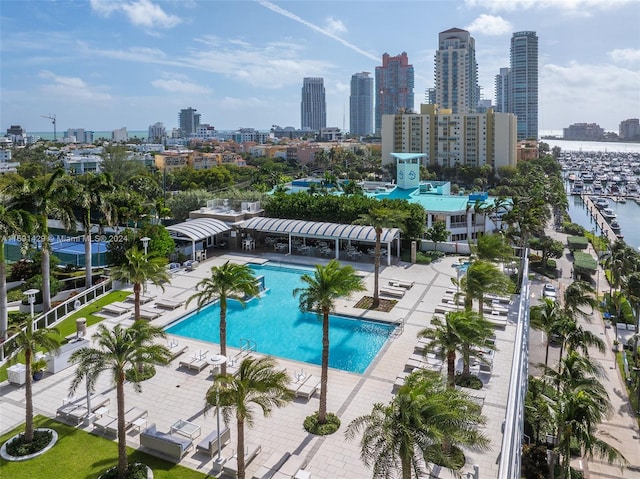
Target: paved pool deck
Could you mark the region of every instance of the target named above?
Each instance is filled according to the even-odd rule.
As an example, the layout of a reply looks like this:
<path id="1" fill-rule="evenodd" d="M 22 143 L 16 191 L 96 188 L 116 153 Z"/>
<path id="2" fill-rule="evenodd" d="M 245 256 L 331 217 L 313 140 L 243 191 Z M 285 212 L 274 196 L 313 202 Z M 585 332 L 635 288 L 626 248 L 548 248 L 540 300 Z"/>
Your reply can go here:
<path id="1" fill-rule="evenodd" d="M 285 408 L 277 409 L 267 419 L 257 412 L 254 427 L 245 429 L 245 440 L 261 445 L 262 451 L 247 469 L 247 478 L 251 476 L 273 452 L 289 452 L 306 456 L 307 468 L 313 478 L 329 478 L 369 479 L 372 473 L 360 460 L 359 441 L 345 441 L 344 430 L 352 419 L 370 412 L 373 404 L 389 402 L 393 396 L 396 376 L 405 369 L 405 363 L 414 350 L 417 332 L 429 324 L 446 291 L 456 289 L 452 282 L 456 277 L 458 257 L 447 257 L 428 265 L 416 265 L 402 262 L 389 266 L 381 265 L 380 285 L 386 285 L 391 278 L 415 283 L 398 302 L 389 314 L 354 309 L 355 302 L 367 292 L 337 302 L 336 312 L 371 319 L 403 323 L 403 329 L 387 342 L 364 374 L 357 374 L 331 369 L 329 373 L 328 410 L 337 413 L 343 424 L 338 432 L 325 438 L 307 434 L 302 425 L 304 418 L 317 410 L 319 393 L 308 400 L 299 398 Z M 181 369 L 178 358 L 166 367 L 158 368 L 156 376 L 142 384 L 142 393 L 136 393 L 130 384 L 126 384 L 126 404 L 128 408 L 135 406 L 148 410 L 147 424 L 155 423 L 159 431 L 169 431 L 171 425 L 181 418 L 201 426 L 202 438 L 215 428 L 216 416 L 213 411 L 205 412 L 205 393 L 212 383 L 210 366 L 199 372 Z M 485 378 L 483 413 L 488 419 L 484 431 L 491 440 L 491 449 L 481 453 L 466 451 L 467 463 L 462 472 L 472 472 L 474 464 L 478 466 L 481 478 L 496 478 L 502 437 L 501 429 L 506 409 L 517 319 L 510 315 L 505 328 L 496 332 L 497 351 L 494 358 L 492 373 Z M 226 260 L 243 263 L 271 261 L 286 264 L 289 258 L 274 254 L 251 255 L 230 253 L 206 259 L 192 271 L 178 271 L 163 292 L 160 288 L 149 287 L 148 294 L 185 300 L 194 293 L 197 282 L 209 275 L 211 266 L 223 264 Z M 53 418 L 67 396 L 74 366 L 34 383 L 34 412 Z M 0 430 L 4 432 L 24 423 L 24 388 L 5 382 L 0 385 Z M 183 458 L 180 464 L 217 477 L 220 469 L 210 457 L 197 453 L 194 448 Z M 189 348 L 182 358 L 201 350 L 218 354 L 218 345 L 169 336 Z M 302 369 L 308 374 L 321 375 L 319 366 L 278 358 L 279 366 L 293 373 Z M 115 412 L 115 389 L 108 374 L 104 374 L 96 386 L 96 392 L 110 396 L 110 414 Z M 161 326 L 168 325 L 187 312 L 184 306 L 164 313 L 152 323 Z M 373 264 L 351 264 L 362 273 L 370 295 L 374 283 Z M 222 449 L 222 456 L 231 456 L 236 446 L 235 424 L 230 424 L 231 442 Z M 127 443 L 134 448 L 140 447 L 138 429 L 127 431 Z M 132 324 L 129 315 L 105 319 L 105 324 Z M 309 265 L 328 261 L 316 258 L 294 257 L 296 264 L 305 263 Z M 442 470 L 431 477 L 452 477 L 448 471 Z M 88 337 L 94 332 L 95 326 L 88 329 Z M 237 353 L 238 349 L 230 348 L 230 352 Z M 320 341 L 319 337 L 308 341 Z"/>

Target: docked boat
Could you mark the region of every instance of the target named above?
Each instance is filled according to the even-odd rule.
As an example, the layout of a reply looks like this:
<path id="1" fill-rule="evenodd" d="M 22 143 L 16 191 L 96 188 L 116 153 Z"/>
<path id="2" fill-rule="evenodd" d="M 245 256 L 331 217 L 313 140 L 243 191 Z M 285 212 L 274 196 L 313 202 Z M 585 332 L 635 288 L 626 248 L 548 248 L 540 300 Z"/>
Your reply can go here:
<path id="1" fill-rule="evenodd" d="M 604 218 L 608 221 L 612 220 L 617 217 L 616 213 L 610 208 L 603 208 L 601 211 L 602 214 Z"/>
<path id="2" fill-rule="evenodd" d="M 609 203 L 607 199 L 606 198 L 598 197 L 600 198 L 595 198 L 593 201 L 594 205 L 599 209 L 609 208 Z"/>
<path id="3" fill-rule="evenodd" d="M 609 224 L 614 233 L 619 233 L 621 229 L 621 228 L 617 220 L 618 219 L 613 219 Z"/>

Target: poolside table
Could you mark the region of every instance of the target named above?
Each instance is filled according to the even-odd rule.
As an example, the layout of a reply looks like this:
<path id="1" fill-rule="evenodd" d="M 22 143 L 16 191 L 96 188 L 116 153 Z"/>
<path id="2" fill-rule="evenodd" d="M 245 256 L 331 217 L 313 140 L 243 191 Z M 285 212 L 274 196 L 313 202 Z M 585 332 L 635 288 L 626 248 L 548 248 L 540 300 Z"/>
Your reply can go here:
<path id="1" fill-rule="evenodd" d="M 176 433 L 182 435 L 191 439 L 198 437 L 201 433 L 201 429 L 198 425 L 182 419 L 180 419 L 170 427 L 170 434 Z"/>

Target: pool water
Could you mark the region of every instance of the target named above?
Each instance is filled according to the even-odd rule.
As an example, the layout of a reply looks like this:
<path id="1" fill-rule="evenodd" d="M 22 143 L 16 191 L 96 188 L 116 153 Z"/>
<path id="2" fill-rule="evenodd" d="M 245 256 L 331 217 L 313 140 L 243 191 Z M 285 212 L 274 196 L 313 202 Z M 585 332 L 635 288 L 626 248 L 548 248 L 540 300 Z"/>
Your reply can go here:
<path id="1" fill-rule="evenodd" d="M 261 297 L 250 300 L 244 309 L 237 301 L 228 301 L 227 314 L 227 346 L 239 348 L 249 339 L 256 345 L 257 352 L 317 365 L 321 365 L 322 319 L 317 314 L 300 312 L 298 297 L 293 297 L 293 289 L 306 286 L 300 278 L 303 273 L 313 274 L 311 270 L 264 265 L 260 266 L 251 265 L 256 277 L 264 276 L 266 291 Z M 330 346 L 329 367 L 356 373 L 364 373 L 394 330 L 394 325 L 330 315 Z M 168 328 L 167 333 L 219 344 L 219 304 L 216 302 L 186 316 Z"/>

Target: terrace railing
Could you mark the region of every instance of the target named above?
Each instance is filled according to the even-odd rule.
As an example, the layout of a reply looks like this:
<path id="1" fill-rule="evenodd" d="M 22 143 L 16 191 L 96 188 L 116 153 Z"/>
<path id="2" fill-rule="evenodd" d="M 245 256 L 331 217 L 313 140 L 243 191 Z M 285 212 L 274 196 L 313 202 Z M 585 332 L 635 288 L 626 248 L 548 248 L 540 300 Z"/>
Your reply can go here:
<path id="1" fill-rule="evenodd" d="M 110 278 L 68 299 L 45 313 L 35 317 L 33 320 L 33 328 L 36 329 L 54 327 L 70 314 L 84 305 L 95 300 L 113 289 L 113 283 Z M 16 335 L 7 338 L 0 346 L 0 366 L 4 365 L 11 358 Z"/>

